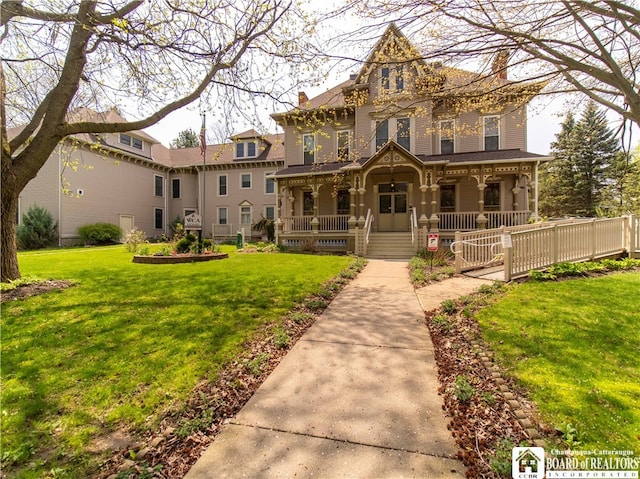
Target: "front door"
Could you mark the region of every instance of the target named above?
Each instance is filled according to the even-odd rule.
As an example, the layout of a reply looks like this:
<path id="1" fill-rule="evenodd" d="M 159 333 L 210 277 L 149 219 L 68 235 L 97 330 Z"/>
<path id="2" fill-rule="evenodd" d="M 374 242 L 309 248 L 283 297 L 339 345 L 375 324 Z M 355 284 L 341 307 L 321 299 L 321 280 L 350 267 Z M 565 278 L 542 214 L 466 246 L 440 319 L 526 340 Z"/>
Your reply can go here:
<path id="1" fill-rule="evenodd" d="M 399 182 L 397 183 L 382 183 L 378 185 L 378 218 L 376 218 L 378 225 L 378 231 L 409 231 L 410 223 L 408 201 L 408 183 Z"/>

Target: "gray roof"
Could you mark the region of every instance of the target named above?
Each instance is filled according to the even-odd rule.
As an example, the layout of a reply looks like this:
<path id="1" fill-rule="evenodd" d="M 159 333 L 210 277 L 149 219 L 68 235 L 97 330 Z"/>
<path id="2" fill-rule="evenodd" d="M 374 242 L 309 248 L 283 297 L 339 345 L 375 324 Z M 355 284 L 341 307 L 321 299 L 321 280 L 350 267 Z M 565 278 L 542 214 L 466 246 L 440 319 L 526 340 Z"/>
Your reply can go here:
<path id="1" fill-rule="evenodd" d="M 508 150 L 482 151 L 436 155 L 418 155 L 414 157 L 425 165 L 442 164 L 455 164 L 459 165 L 470 164 L 489 164 L 499 162 L 531 162 L 549 160 L 548 156 L 541 155 L 516 149 L 506 149 Z M 280 178 L 298 176 L 321 175 L 340 172 L 340 170 L 347 170 L 350 166 L 358 168 L 363 166 L 377 155 L 370 157 L 362 158 L 353 162 L 338 161 L 319 164 L 307 165 L 296 165 L 285 168 L 276 172 L 273 176 Z"/>

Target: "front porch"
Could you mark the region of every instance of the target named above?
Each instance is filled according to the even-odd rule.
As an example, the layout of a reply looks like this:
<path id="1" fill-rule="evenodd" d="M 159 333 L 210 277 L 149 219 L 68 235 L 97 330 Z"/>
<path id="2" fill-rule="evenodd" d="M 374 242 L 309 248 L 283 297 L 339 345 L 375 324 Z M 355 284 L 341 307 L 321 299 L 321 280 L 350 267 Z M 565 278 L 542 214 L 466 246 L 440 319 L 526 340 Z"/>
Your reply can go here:
<path id="1" fill-rule="evenodd" d="M 504 226 L 508 227 L 528 223 L 534 204 L 531 181 L 536 164 L 527 158 L 528 153 L 519 150 L 455 155 L 419 158 L 390 140 L 383 148 L 370 158 L 357 161 L 293 166 L 276 173 L 277 241 L 287 246 L 318 250 L 342 251 L 366 256 L 371 235 L 402 233 L 414 252 L 427 247 L 429 233 L 438 233 L 442 245 L 453 241 L 455 233 Z"/>
<path id="2" fill-rule="evenodd" d="M 378 231 L 375 215 L 369 209 L 363 225 L 359 225 L 358 219 L 349 215 L 285 216 L 277 219 L 277 241 L 291 248 L 351 253 L 366 256 L 372 233 L 381 239 L 386 235 L 393 237 L 395 232 Z M 482 218 L 479 211 L 435 213 L 420 227 L 414 207 L 409 219 L 412 228 L 404 237 L 406 242 L 412 245 L 414 253 L 427 246 L 428 233 L 438 233 L 441 245 L 448 245 L 453 241 L 456 232 L 466 232 L 480 229 L 516 226 L 527 224 L 531 216 L 530 210 L 484 212 Z M 415 221 L 411 221 L 411 216 L 415 217 Z"/>

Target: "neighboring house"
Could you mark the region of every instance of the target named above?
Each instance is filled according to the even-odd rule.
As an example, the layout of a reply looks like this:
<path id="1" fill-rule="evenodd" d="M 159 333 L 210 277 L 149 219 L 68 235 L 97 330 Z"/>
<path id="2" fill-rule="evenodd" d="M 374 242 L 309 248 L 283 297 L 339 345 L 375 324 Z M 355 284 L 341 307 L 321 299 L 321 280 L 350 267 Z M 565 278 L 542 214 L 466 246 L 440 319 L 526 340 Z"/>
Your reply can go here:
<path id="1" fill-rule="evenodd" d="M 400 257 L 427 246 L 427 233 L 438 233 L 442 239 L 451 240 L 455 231 L 527 223 L 536 194 L 532 187 L 538 164 L 549 158 L 526 151 L 526 104 L 543 85 L 510 83 L 506 78 L 506 57 L 498 53 L 491 78 L 421 60 L 415 49 L 395 26 L 391 26 L 378 42 L 360 72 L 347 81 L 311 100 L 301 93 L 298 107 L 290 111 L 271 115 L 285 131 L 285 168 L 276 172 L 281 209 L 278 222 L 278 238 L 284 244 L 301 245 L 314 238 L 316 247 L 352 251 L 358 254 L 392 255 L 393 243 Z"/>
<path id="2" fill-rule="evenodd" d="M 233 142 L 207 146 L 204 162 L 199 148 L 168 149 L 143 131 L 99 135 L 77 135 L 62 142 L 43 167 L 20 195 L 18 220 L 32 204 L 47 208 L 58 223 L 59 245 L 70 245 L 78 242 L 78 227 L 92 223 L 105 222 L 119 225 L 125 233 L 136 227 L 145 232 L 148 237 L 170 236 L 169 224 L 177 217 L 181 219 L 194 212 L 202 214 L 202 195 L 205 202 L 203 225 L 204 236 L 219 239 L 234 237 L 237 231 L 244 228 L 247 235 L 251 235 L 251 224 L 263 216 L 276 218 L 275 181 L 267 176 L 283 167 L 282 135 L 262 136 L 252 130 L 232 138 Z M 101 115 L 86 109 L 74 113 L 93 120 L 100 118 L 106 121 L 125 121 L 114 109 Z M 204 178 L 205 195 L 201 194 L 203 186 L 203 166 L 207 169 Z"/>
<path id="3" fill-rule="evenodd" d="M 406 256 L 427 245 L 427 234 L 439 233 L 441 240 L 450 241 L 455 231 L 526 223 L 535 209 L 536 195 L 534 183 L 539 163 L 549 158 L 526 151 L 526 104 L 543 85 L 510 83 L 506 76 L 506 54 L 497 54 L 492 78 L 420 60 L 420 55 L 394 25 L 380 39 L 359 73 L 314 99 L 300 93 L 297 109 L 272 115 L 285 134 L 263 136 L 252 130 L 232 137 L 230 143 L 207 146 L 204 162 L 199 148 L 168 149 L 142 131 L 124 134 L 82 135 L 66 140 L 20 196 L 21 215 L 32 203 L 48 208 L 59 223 L 61 244 L 76 240 L 78 226 L 99 221 L 119 224 L 125 232 L 136 226 L 150 236 L 166 235 L 172 219 L 196 212 L 203 215 L 204 236 L 217 238 L 230 237 L 243 227 L 247 235 L 260 216 L 276 219 L 278 241 L 289 246 L 354 252 L 361 255 Z M 120 121 L 116 111 L 109 111 L 106 120 Z M 67 183 L 69 191 L 60 190 Z"/>

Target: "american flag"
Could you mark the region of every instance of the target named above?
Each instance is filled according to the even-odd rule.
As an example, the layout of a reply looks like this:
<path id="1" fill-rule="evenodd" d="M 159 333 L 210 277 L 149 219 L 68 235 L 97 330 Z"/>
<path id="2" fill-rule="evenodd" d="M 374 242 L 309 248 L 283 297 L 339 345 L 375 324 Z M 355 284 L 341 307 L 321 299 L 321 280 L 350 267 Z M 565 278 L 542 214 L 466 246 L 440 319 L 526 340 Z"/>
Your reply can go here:
<path id="1" fill-rule="evenodd" d="M 205 157 L 206 149 L 206 115 L 202 113 L 202 125 L 201 127 L 199 141 L 200 139 L 200 146 L 201 156 Z"/>

